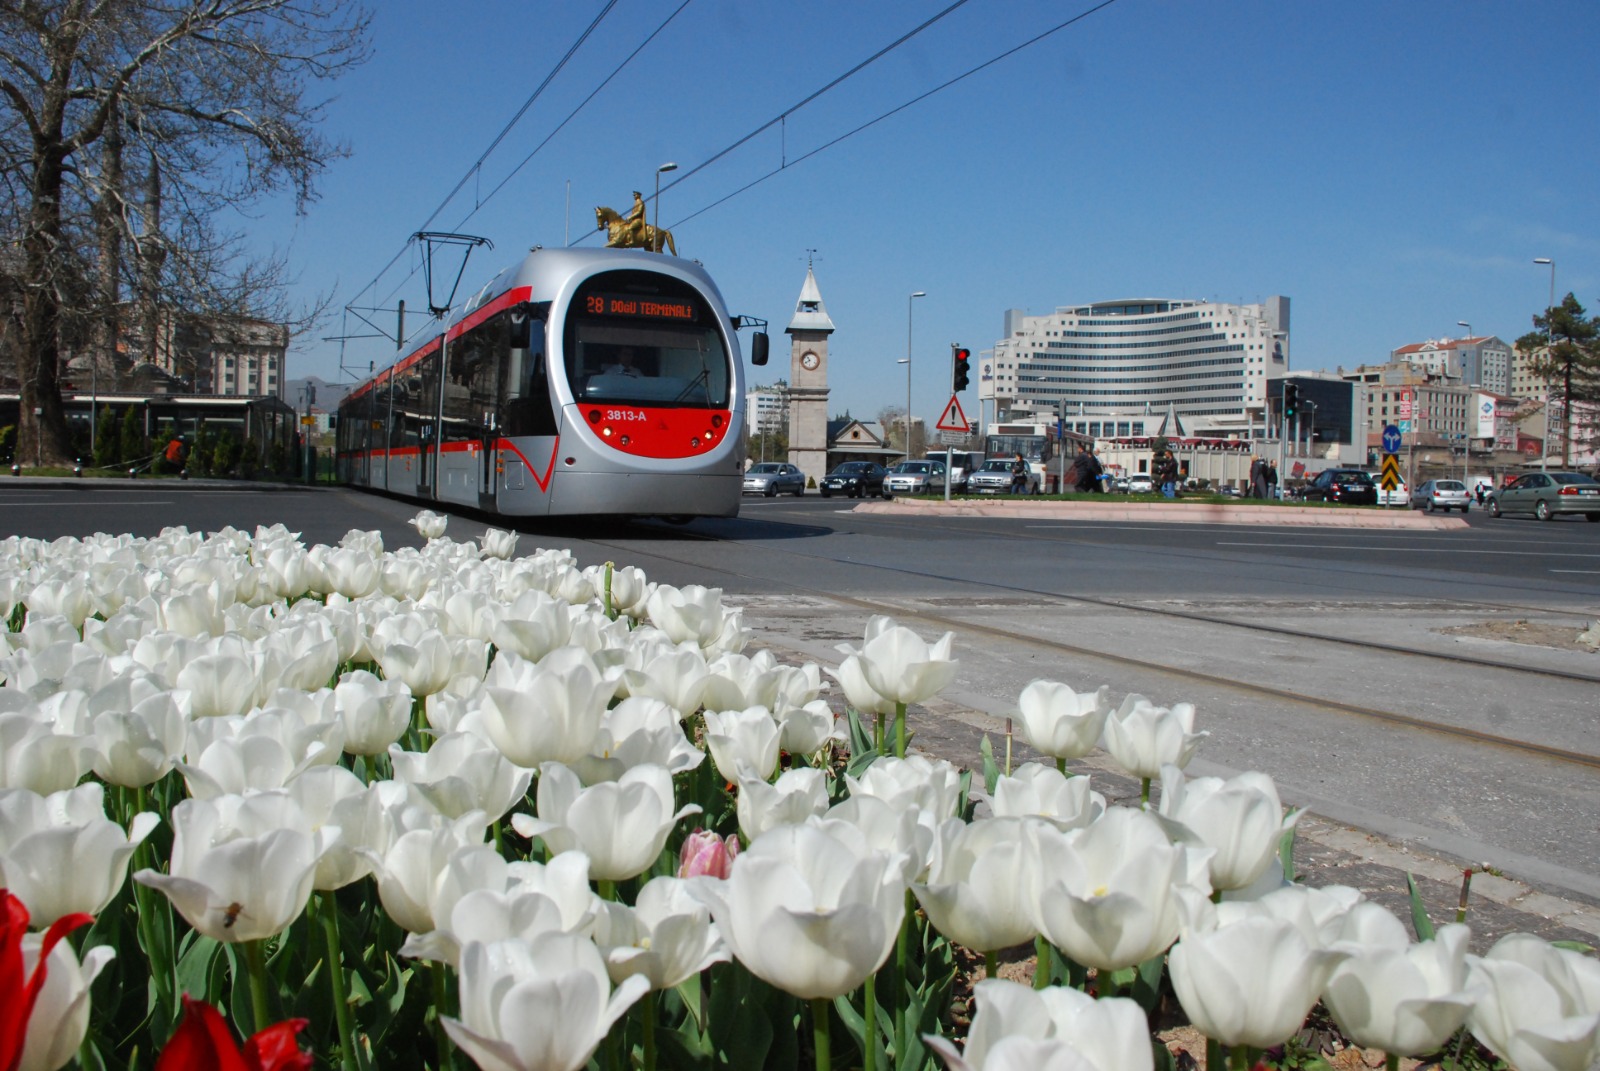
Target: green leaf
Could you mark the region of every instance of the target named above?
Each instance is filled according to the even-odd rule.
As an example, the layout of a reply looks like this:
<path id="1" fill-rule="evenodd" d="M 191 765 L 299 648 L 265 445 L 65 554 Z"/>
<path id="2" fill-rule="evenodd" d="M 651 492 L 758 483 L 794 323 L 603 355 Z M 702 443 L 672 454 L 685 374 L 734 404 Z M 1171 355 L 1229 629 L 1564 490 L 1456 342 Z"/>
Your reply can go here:
<path id="1" fill-rule="evenodd" d="M 1291 825 L 1280 833 L 1278 844 L 1278 856 L 1283 872 L 1285 881 L 1291 883 L 1295 881 L 1295 869 L 1293 852 L 1296 839 L 1297 825 Z"/>
<path id="2" fill-rule="evenodd" d="M 1407 885 L 1409 894 L 1412 923 L 1419 942 L 1430 940 L 1435 936 L 1435 928 L 1428 915 L 1422 897 L 1412 874 L 1407 872 Z"/>
<path id="3" fill-rule="evenodd" d="M 992 744 L 989 736 L 985 734 L 982 739 L 980 746 L 981 768 L 987 793 L 992 795 L 994 791 L 1001 772 L 994 756 Z"/>
<path id="4" fill-rule="evenodd" d="M 1557 940 L 1549 943 L 1554 947 L 1587 955 L 1595 952 L 1596 948 L 1580 941 L 1570 940 Z"/>

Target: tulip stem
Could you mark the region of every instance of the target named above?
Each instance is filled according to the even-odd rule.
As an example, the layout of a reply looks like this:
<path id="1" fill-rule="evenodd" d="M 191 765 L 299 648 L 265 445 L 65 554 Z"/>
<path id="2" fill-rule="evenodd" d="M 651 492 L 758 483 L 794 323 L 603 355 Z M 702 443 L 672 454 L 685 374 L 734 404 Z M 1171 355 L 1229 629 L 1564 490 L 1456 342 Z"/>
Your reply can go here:
<path id="1" fill-rule="evenodd" d="M 453 1063 L 449 1038 L 444 1026 L 443 1018 L 447 1012 L 447 981 L 444 964 L 437 961 L 430 961 L 430 972 L 432 981 L 434 1012 L 432 1026 L 440 1071 L 451 1071 Z"/>
<path id="2" fill-rule="evenodd" d="M 992 979 L 998 977 L 998 953 L 994 950 L 989 950 L 984 952 L 985 962 L 985 977 Z"/>
<path id="3" fill-rule="evenodd" d="M 642 999 L 641 1019 L 642 1033 L 642 1063 L 643 1071 L 655 1071 L 657 1059 L 656 1052 L 656 1027 L 657 1011 L 655 990 L 647 991 Z"/>
<path id="4" fill-rule="evenodd" d="M 1398 1071 L 1399 1065 L 1400 1053 L 1391 1051 L 1386 1053 L 1385 1061 L 1385 1067 L 1386 1071 Z"/>
<path id="5" fill-rule="evenodd" d="M 597 894 L 603 901 L 613 902 L 617 901 L 615 881 L 602 879 L 597 882 Z"/>
<path id="6" fill-rule="evenodd" d="M 1035 937 L 1036 965 L 1034 977 L 1034 989 L 1039 990 L 1046 988 L 1049 984 L 1051 969 L 1051 947 L 1049 943 L 1043 936 Z"/>
<path id="7" fill-rule="evenodd" d="M 270 1023 L 270 1015 L 268 995 L 268 982 L 265 965 L 264 940 L 259 939 L 242 942 L 241 948 L 245 958 L 249 977 L 253 1022 L 252 1034 L 265 1030 Z"/>
<path id="8" fill-rule="evenodd" d="M 1151 783 L 1151 778 L 1147 777 L 1141 779 L 1141 806 L 1147 808 L 1149 803 Z"/>
<path id="9" fill-rule="evenodd" d="M 1251 1071 L 1255 1061 L 1255 1055 L 1250 1046 L 1242 1044 L 1228 1048 L 1228 1063 L 1231 1071 Z"/>
<path id="10" fill-rule="evenodd" d="M 331 891 L 318 893 L 322 928 L 327 949 L 328 969 L 337 1027 L 339 1032 L 341 1049 L 341 1067 L 346 1071 L 366 1071 L 355 1043 L 353 1022 L 346 979 L 342 965 L 338 910 L 336 899 Z"/>
<path id="11" fill-rule="evenodd" d="M 876 973 L 868 975 L 865 981 L 864 996 L 865 1000 L 864 1017 L 864 1071 L 876 1071 L 877 1039 L 877 1018 Z"/>
<path id="12" fill-rule="evenodd" d="M 906 720 L 907 704 L 903 702 L 897 702 L 895 720 L 895 756 L 901 758 L 905 758 L 907 741 L 906 736 Z"/>
<path id="13" fill-rule="evenodd" d="M 811 999 L 811 1007 L 813 1022 L 813 1040 L 815 1051 L 815 1066 L 818 1071 L 831 1071 L 829 1004 L 828 998 L 819 997 Z"/>
<path id="14" fill-rule="evenodd" d="M 912 892 L 908 889 L 904 892 L 905 904 L 900 931 L 896 943 L 896 983 L 894 993 L 894 1035 L 896 1039 L 903 1038 L 907 1001 L 905 997 L 909 972 L 909 948 L 910 930 L 914 919 L 915 901 Z"/>
<path id="15" fill-rule="evenodd" d="M 876 752 L 880 755 L 884 754 L 885 740 L 885 720 L 886 716 L 884 712 L 880 711 L 875 713 L 874 728 L 874 745 Z"/>
<path id="16" fill-rule="evenodd" d="M 1224 1071 L 1224 1058 L 1221 1044 L 1217 1039 L 1206 1037 L 1206 1061 L 1205 1066 L 1208 1071 Z"/>

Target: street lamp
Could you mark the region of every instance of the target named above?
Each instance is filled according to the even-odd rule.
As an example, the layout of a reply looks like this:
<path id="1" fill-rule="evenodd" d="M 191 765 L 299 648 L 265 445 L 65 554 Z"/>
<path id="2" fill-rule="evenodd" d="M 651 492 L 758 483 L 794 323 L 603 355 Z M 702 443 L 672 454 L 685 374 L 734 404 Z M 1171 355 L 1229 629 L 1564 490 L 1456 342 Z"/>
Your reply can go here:
<path id="1" fill-rule="evenodd" d="M 1553 349 L 1553 318 L 1555 283 L 1555 263 L 1552 258 L 1543 257 L 1532 260 L 1535 264 L 1548 265 L 1550 269 L 1549 305 L 1547 307 L 1547 349 Z M 1547 468 L 1548 442 L 1550 427 L 1550 414 L 1549 383 L 1546 379 L 1545 388 L 1545 400 L 1544 414 L 1545 428 L 1541 443 L 1541 472 Z"/>
<path id="2" fill-rule="evenodd" d="M 912 395 L 911 363 L 912 357 L 912 313 L 914 300 L 926 296 L 925 292 L 917 291 L 911 293 L 908 298 L 908 323 L 907 356 L 905 360 L 907 375 L 907 404 L 905 418 L 905 445 L 907 461 L 911 459 L 911 425 L 912 417 L 911 413 Z"/>
<path id="3" fill-rule="evenodd" d="M 662 173 L 676 170 L 679 166 L 674 162 L 669 162 L 657 167 L 655 177 L 655 228 L 652 240 L 652 251 L 660 252 L 661 241 L 660 220 L 660 177 Z"/>

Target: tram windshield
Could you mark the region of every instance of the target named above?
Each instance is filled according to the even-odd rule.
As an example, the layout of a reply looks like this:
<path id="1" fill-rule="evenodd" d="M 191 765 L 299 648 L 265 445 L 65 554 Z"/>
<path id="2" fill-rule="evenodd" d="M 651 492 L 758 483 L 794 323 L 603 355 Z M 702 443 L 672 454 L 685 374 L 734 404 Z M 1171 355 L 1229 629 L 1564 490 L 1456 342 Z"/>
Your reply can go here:
<path id="1" fill-rule="evenodd" d="M 565 369 L 575 397 L 579 402 L 596 401 L 654 407 L 725 407 L 729 404 L 730 370 L 728 357 L 709 302 L 693 288 L 673 278 L 637 271 L 603 273 L 587 281 L 571 303 L 565 334 Z"/>

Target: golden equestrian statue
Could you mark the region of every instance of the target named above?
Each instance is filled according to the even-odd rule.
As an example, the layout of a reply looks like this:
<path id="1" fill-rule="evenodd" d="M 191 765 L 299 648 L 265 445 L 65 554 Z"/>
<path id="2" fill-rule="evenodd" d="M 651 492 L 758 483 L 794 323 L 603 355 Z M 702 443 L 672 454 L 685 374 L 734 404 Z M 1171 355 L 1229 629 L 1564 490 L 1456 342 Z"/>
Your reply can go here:
<path id="1" fill-rule="evenodd" d="M 644 202 L 640 191 L 633 191 L 634 203 L 627 215 L 623 216 L 610 207 L 599 206 L 595 208 L 598 227 L 608 231 L 607 247 L 632 248 L 641 248 L 659 252 L 664 248 L 676 256 L 676 246 L 671 231 L 653 226 L 646 222 Z"/>

